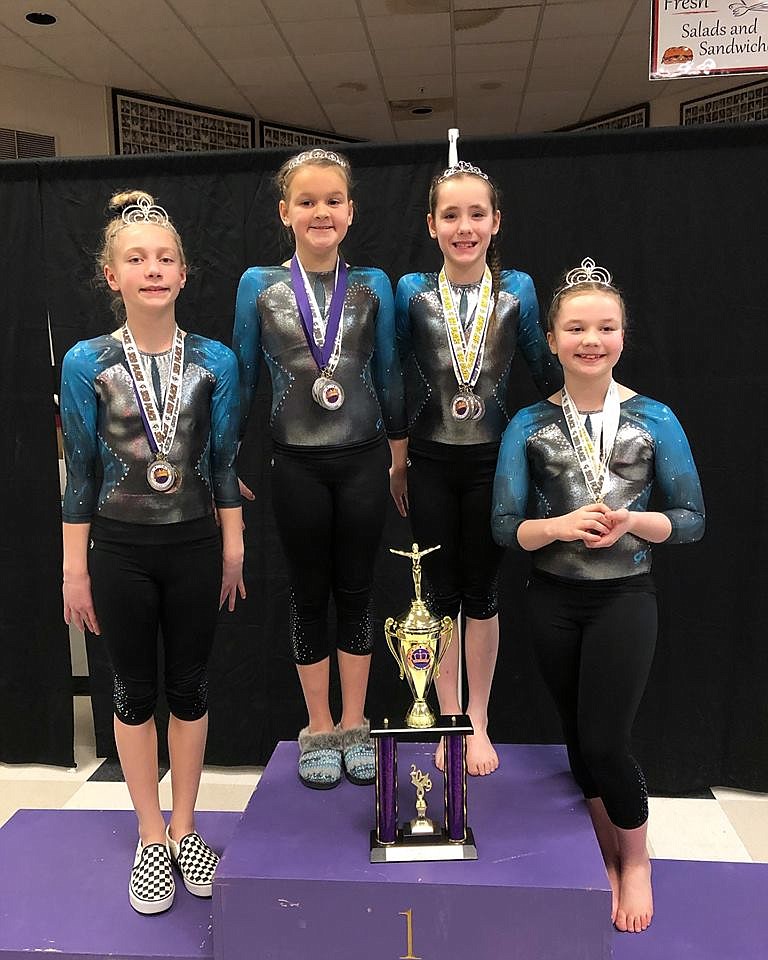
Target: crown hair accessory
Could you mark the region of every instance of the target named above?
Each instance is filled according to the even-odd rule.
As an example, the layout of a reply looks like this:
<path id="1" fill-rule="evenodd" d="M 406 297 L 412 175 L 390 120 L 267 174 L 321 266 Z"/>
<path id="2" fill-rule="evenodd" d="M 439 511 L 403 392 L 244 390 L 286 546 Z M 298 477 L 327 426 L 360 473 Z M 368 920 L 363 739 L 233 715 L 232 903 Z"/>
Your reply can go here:
<path id="1" fill-rule="evenodd" d="M 124 224 L 128 225 L 135 223 L 152 223 L 167 227 L 170 223 L 170 219 L 165 209 L 160 206 L 150 202 L 150 200 L 144 197 L 140 197 L 137 202 L 124 208 L 121 213 L 121 218 Z"/>
<path id="2" fill-rule="evenodd" d="M 305 151 L 297 155 L 290 160 L 287 165 L 286 172 L 290 172 L 299 166 L 309 161 L 316 160 L 324 160 L 338 165 L 344 169 L 348 169 L 349 165 L 345 158 L 334 152 L 320 148 L 316 148 L 309 151 Z"/>
<path id="3" fill-rule="evenodd" d="M 612 286 L 612 275 L 606 268 L 596 265 L 592 258 L 587 257 L 583 259 L 579 267 L 573 268 L 566 274 L 564 283 L 560 290 L 564 290 L 582 283 L 593 282 L 608 286 Z"/>
<path id="4" fill-rule="evenodd" d="M 489 179 L 488 175 L 479 168 L 463 160 L 459 160 L 453 165 L 444 170 L 437 179 L 437 184 L 454 176 L 465 174 L 470 174 L 481 178 L 487 181 Z"/>

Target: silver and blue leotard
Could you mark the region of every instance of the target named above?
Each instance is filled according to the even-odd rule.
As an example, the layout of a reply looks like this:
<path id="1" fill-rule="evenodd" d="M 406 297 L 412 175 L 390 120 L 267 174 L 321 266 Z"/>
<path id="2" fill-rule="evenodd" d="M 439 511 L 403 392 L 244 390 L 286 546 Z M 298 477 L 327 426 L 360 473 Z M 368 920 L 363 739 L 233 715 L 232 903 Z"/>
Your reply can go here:
<path id="1" fill-rule="evenodd" d="M 495 319 L 487 332 L 483 364 L 474 392 L 485 402 L 485 416 L 479 421 L 456 421 L 450 414 L 450 401 L 458 389 L 447 338 L 437 273 L 409 273 L 399 281 L 396 296 L 397 337 L 405 382 L 411 449 L 421 440 L 454 445 L 498 443 L 511 415 L 507 406 L 510 371 L 515 352 L 520 348 L 541 395 L 549 395 L 563 385 L 561 368 L 549 349 L 540 324 L 536 293 L 530 276 L 517 270 L 502 271 Z"/>
<path id="2" fill-rule="evenodd" d="M 691 543 L 701 538 L 704 530 L 704 505 L 699 479 L 686 435 L 672 411 L 666 405 L 637 394 L 622 402 L 619 426 L 608 468 L 611 481 L 603 501 L 612 509 L 647 510 L 652 489 L 659 499 L 659 509 L 669 517 L 673 529 L 667 543 Z M 562 516 L 592 501 L 575 454 L 561 406 L 544 400 L 517 413 L 503 436 L 494 486 L 492 524 L 495 540 L 504 546 L 517 545 L 517 529 L 524 520 Z M 555 541 L 533 553 L 533 568 L 563 578 L 579 580 L 616 579 L 649 572 L 651 565 L 651 545 L 628 532 L 609 548 L 589 550 L 581 540 L 570 542 Z"/>
<path id="3" fill-rule="evenodd" d="M 237 365 L 231 350 L 220 343 L 191 333 L 185 336 L 181 408 L 175 438 L 168 458 L 181 474 L 181 482 L 169 493 L 156 492 L 147 483 L 146 470 L 154 458 L 144 428 L 121 341 L 109 334 L 75 344 L 64 357 L 62 371 L 61 410 L 67 477 L 62 516 L 66 523 L 89 523 L 97 517 L 138 524 L 170 524 L 212 515 L 214 507 L 239 507 L 241 503 L 235 468 L 239 419 L 239 399 Z M 160 355 L 158 366 L 167 368 L 168 355 Z"/>
<path id="4" fill-rule="evenodd" d="M 341 321 L 342 335 L 341 354 L 332 378 L 343 387 L 345 402 L 336 410 L 325 409 L 313 399 L 312 386 L 320 373 L 308 346 L 288 267 L 248 268 L 240 282 L 237 299 L 233 344 L 240 365 L 241 383 L 242 436 L 258 379 L 260 359 L 263 355 L 271 376 L 272 502 L 275 518 L 291 575 L 291 645 L 296 664 L 309 665 L 329 656 L 327 600 L 333 592 L 337 614 L 337 650 L 362 656 L 371 653 L 373 641 L 369 611 L 374 566 L 389 498 L 389 450 L 383 438 L 405 437 L 406 427 L 401 374 L 395 345 L 393 297 L 388 277 L 376 268 L 350 268 Z M 308 273 L 320 310 L 331 303 L 335 272 Z"/>
<path id="5" fill-rule="evenodd" d="M 371 440 L 386 433 L 391 439 L 405 435 L 402 383 L 395 345 L 392 288 L 384 272 L 374 268 L 350 268 L 342 317 L 343 333 L 341 356 L 333 377 L 344 387 L 345 399 L 343 406 L 334 411 L 325 410 L 312 399 L 312 386 L 319 372 L 307 344 L 287 267 L 252 267 L 243 274 L 238 290 L 233 339 L 233 347 L 239 362 L 241 390 L 241 436 L 244 432 L 258 379 L 260 358 L 264 357 L 272 379 L 271 432 L 279 445 L 295 447 L 339 447 Z M 307 274 L 311 283 L 324 287 L 326 304 L 331 302 L 335 271 Z"/>
<path id="6" fill-rule="evenodd" d="M 417 540 L 424 546 L 440 543 L 441 549 L 425 558 L 425 577 L 433 611 L 456 618 L 460 609 L 474 619 L 491 619 L 497 612 L 497 574 L 504 551 L 493 542 L 490 529 L 491 494 L 499 442 L 510 417 L 507 398 L 513 357 L 519 346 L 540 391 L 547 395 L 562 385 L 562 370 L 549 349 L 539 322 L 538 302 L 531 277 L 517 270 L 502 271 L 496 313 L 487 332 L 483 364 L 473 392 L 484 401 L 485 413 L 481 420 L 456 421 L 451 414 L 451 400 L 458 391 L 436 273 L 417 273 L 404 276 L 398 284 L 396 299 L 397 336 L 404 373 L 409 425 L 409 454 L 408 487 L 412 526 Z M 468 301 L 477 300 L 480 284 L 452 285 L 456 302 L 466 290 Z M 468 328 L 473 320 L 471 306 L 467 318 Z"/>

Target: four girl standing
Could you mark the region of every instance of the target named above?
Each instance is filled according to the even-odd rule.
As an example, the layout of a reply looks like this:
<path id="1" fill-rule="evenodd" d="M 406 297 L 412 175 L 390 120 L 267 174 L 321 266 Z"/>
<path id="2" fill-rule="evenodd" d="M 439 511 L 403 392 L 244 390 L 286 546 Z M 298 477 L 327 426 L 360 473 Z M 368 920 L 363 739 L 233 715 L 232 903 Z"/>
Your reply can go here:
<path id="1" fill-rule="evenodd" d="M 187 269 L 181 239 L 165 212 L 147 193 L 135 192 L 112 197 L 117 214 L 106 226 L 99 263 L 123 323 L 116 331 L 72 346 L 63 361 L 61 407 L 67 478 L 63 507 L 64 571 L 63 593 L 65 621 L 103 636 L 114 671 L 114 732 L 123 772 L 138 819 L 139 842 L 129 884 L 130 904 L 141 913 L 157 913 L 170 908 L 175 890 L 171 861 L 177 866 L 190 893 L 208 897 L 218 857 L 194 830 L 194 811 L 207 735 L 207 665 L 220 606 L 233 610 L 237 592 L 244 598 L 242 512 L 235 470 L 239 408 L 236 361 L 231 351 L 220 343 L 178 329 L 174 304 L 186 281 Z M 157 738 L 153 714 L 157 696 L 157 635 L 160 626 L 164 637 L 166 695 L 171 714 L 168 735 L 174 807 L 167 828 L 159 806 Z"/>
<path id="2" fill-rule="evenodd" d="M 393 475 L 393 494 L 403 513 L 409 503 L 414 537 L 424 547 L 440 544 L 441 548 L 424 559 L 429 605 L 437 617 L 451 616 L 456 637 L 460 610 L 466 619 L 464 643 L 469 692 L 467 711 L 475 733 L 467 739 L 467 765 L 470 775 L 490 774 L 498 765 L 498 757 L 487 735 L 487 710 L 499 642 L 497 576 L 504 550 L 492 540 L 489 521 L 493 480 L 501 435 L 508 422 L 507 397 L 512 360 L 519 345 L 542 395 L 550 392 L 562 383 L 560 370 L 549 351 L 540 326 L 535 290 L 530 276 L 515 270 L 501 271 L 494 243 L 501 222 L 497 190 L 487 175 L 470 164 L 459 162 L 432 180 L 427 221 L 430 234 L 438 243 L 444 259 L 440 273 L 409 274 L 399 281 L 396 297 L 397 335 L 406 380 L 409 423 L 407 486 L 404 449 Z M 453 643 L 442 661 L 436 685 L 442 714 L 464 713 L 458 699 L 459 644 Z M 434 762 L 442 767 L 442 751 L 438 745 Z"/>
<path id="3" fill-rule="evenodd" d="M 348 267 L 338 250 L 354 217 L 349 162 L 338 153 L 316 149 L 289 159 L 277 174 L 280 218 L 292 234 L 296 249 L 291 261 L 275 267 L 247 269 L 239 284 L 233 345 L 240 364 L 243 432 L 257 381 L 261 355 L 267 361 L 272 381 L 271 429 L 274 443 L 272 497 L 275 516 L 289 569 L 291 585 L 291 643 L 308 713 L 308 724 L 300 733 L 299 779 L 309 788 L 333 789 L 345 774 L 354 784 L 372 784 L 375 776 L 374 752 L 364 708 L 373 641 L 369 610 L 375 559 L 384 526 L 391 458 L 385 436 L 394 449 L 404 445 L 405 427 L 401 377 L 395 346 L 393 298 L 388 277 L 379 269 Z M 331 593 L 338 613 L 336 645 L 342 697 L 342 715 L 335 724 L 329 702 L 330 659 L 327 620 Z"/>
<path id="4" fill-rule="evenodd" d="M 652 662 L 657 630 L 656 596 L 650 573 L 652 543 L 686 543 L 698 540 L 704 531 L 704 508 L 698 476 L 684 432 L 670 409 L 613 381 L 612 372 L 622 353 L 626 323 L 625 304 L 609 273 L 588 259 L 569 273 L 555 295 L 547 318 L 547 340 L 565 370 L 564 390 L 518 413 L 506 430 L 500 452 L 494 491 L 493 529 L 497 542 L 533 552 L 533 570 L 527 587 L 538 664 L 560 712 L 572 771 L 586 798 L 613 889 L 612 918 L 619 930 L 639 932 L 647 927 L 652 915 L 650 868 L 646 845 L 648 807 L 645 780 L 629 749 L 631 729 Z M 647 510 L 652 490 L 658 496 L 660 511 Z"/>
<path id="5" fill-rule="evenodd" d="M 379 270 L 350 268 L 338 251 L 353 217 L 349 163 L 337 152 L 313 150 L 291 158 L 277 173 L 282 223 L 294 234 L 295 253 L 288 264 L 250 269 L 242 276 L 236 310 L 234 346 L 240 369 L 240 435 L 243 434 L 263 355 L 272 376 L 273 507 L 292 579 L 292 646 L 310 722 L 300 734 L 299 778 L 308 787 L 330 789 L 345 775 L 355 784 L 374 780 L 373 751 L 363 710 L 372 646 L 368 608 L 389 483 L 404 516 L 409 497 L 416 540 L 443 544 L 428 572 L 432 603 L 438 613 L 465 617 L 469 712 L 476 732 L 468 747 L 468 770 L 490 774 L 499 764 L 487 734 L 487 708 L 497 649 L 496 575 L 502 551 L 510 543 L 537 552 L 531 590 L 540 663 L 560 707 L 574 773 L 585 792 L 615 891 L 613 917 L 620 929 L 644 930 L 651 916 L 643 779 L 625 746 L 648 671 L 655 632 L 654 596 L 648 579 L 649 542 L 699 538 L 704 519 L 696 474 L 681 428 L 666 409 L 632 394 L 610 380 L 622 344 L 624 304 L 608 279 L 571 282 L 557 293 L 545 342 L 531 279 L 518 271 L 501 271 L 488 252 L 500 224 L 497 189 L 478 167 L 454 164 L 431 184 L 428 229 L 445 257 L 441 274 L 411 274 L 401 280 L 397 292 L 397 345 L 405 369 L 410 430 L 407 430 L 398 352 L 395 346 L 395 314 L 388 278 Z M 222 346 L 181 334 L 172 321 L 175 298 L 186 277 L 180 241 L 167 220 L 151 220 L 145 210 L 140 232 L 123 215 L 104 263 L 112 290 L 121 291 L 129 321 L 120 334 L 75 346 L 66 359 L 62 394 L 70 483 L 65 501 L 65 616 L 98 632 L 100 620 L 113 653 L 117 725 L 147 727 L 141 739 L 123 733 L 117 739 L 142 836 L 131 881 L 131 903 L 143 912 L 165 909 L 173 898 L 171 877 L 148 909 L 134 879 L 152 850 L 156 862 L 166 847 L 184 873 L 184 844 L 196 835 L 191 821 L 204 740 L 177 735 L 179 814 L 176 802 L 168 834 L 149 787 L 149 757 L 154 755 L 151 678 L 135 691 L 126 689 L 125 644 L 120 627 L 120 564 L 134 563 L 140 550 L 132 531 L 115 533 L 109 524 L 150 526 L 149 545 L 182 544 L 189 551 L 186 523 L 209 517 L 212 492 L 221 518 L 222 540 L 207 527 L 208 567 L 224 559 L 219 599 L 242 594 L 242 530 L 233 467 L 238 402 L 231 354 Z M 508 426 L 493 498 L 493 534 L 491 541 L 491 490 L 500 437 L 509 419 L 505 399 L 515 346 L 519 344 L 542 393 L 561 383 L 556 353 L 566 373 L 566 389 L 523 412 Z M 188 404 L 208 412 L 191 432 L 202 443 L 206 433 L 212 467 L 206 510 L 197 476 L 188 492 L 180 479 L 192 471 L 188 462 L 174 465 Z M 173 709 L 172 730 L 205 717 L 202 682 L 216 607 L 208 604 L 208 640 L 190 656 L 194 663 L 179 685 L 197 683 L 195 704 Z M 337 724 L 329 710 L 328 600 L 332 593 L 339 614 L 336 644 L 342 692 L 342 714 Z M 443 713 L 458 712 L 458 656 L 445 661 L 437 687 Z M 198 346 L 208 392 L 186 383 L 185 346 Z M 186 622 L 176 608 L 149 616 L 145 635 Z M 95 602 L 91 601 L 84 558 L 90 527 L 100 563 L 91 563 Z M 647 513 L 648 493 L 655 478 L 667 509 Z M 91 467 L 97 455 L 103 459 L 105 482 L 96 501 Z M 537 516 L 525 519 L 529 490 L 537 491 Z M 131 426 L 128 439 L 113 421 L 121 408 Z M 150 492 L 136 490 L 139 467 L 145 467 Z M 187 511 L 181 491 L 199 494 Z M 187 579 L 201 602 L 200 579 Z M 154 537 L 159 524 L 175 536 Z"/>

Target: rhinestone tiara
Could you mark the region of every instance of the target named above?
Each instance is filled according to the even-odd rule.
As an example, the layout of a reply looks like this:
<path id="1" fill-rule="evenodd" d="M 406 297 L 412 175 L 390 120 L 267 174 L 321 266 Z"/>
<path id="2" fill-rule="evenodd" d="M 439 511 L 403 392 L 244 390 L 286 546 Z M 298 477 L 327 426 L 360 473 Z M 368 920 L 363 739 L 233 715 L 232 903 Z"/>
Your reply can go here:
<path id="1" fill-rule="evenodd" d="M 560 290 L 561 291 L 579 284 L 589 282 L 598 283 L 607 286 L 612 286 L 612 275 L 606 268 L 596 265 L 592 258 L 588 257 L 583 259 L 580 265 L 568 271 L 565 277 L 565 281 Z"/>
<path id="2" fill-rule="evenodd" d="M 320 148 L 316 148 L 311 150 L 303 152 L 291 158 L 286 167 L 286 172 L 290 172 L 299 166 L 309 161 L 316 160 L 324 160 L 336 164 L 345 169 L 349 169 L 349 164 L 345 158 L 334 152 Z"/>
<path id="3" fill-rule="evenodd" d="M 153 223 L 166 227 L 170 224 L 170 219 L 164 208 L 151 202 L 148 198 L 140 197 L 136 203 L 126 206 L 121 213 L 121 218 L 124 224 L 143 223 Z"/>

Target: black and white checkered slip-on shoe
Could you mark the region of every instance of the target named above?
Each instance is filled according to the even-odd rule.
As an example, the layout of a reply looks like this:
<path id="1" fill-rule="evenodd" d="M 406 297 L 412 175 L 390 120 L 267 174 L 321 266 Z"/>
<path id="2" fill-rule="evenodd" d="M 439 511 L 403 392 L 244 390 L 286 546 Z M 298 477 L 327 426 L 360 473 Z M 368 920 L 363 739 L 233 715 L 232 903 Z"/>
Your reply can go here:
<path id="1" fill-rule="evenodd" d="M 196 832 L 185 835 L 177 842 L 171 838 L 169 826 L 166 831 L 166 837 L 169 856 L 180 872 L 186 889 L 192 894 L 199 897 L 212 897 L 212 885 L 219 857 Z"/>
<path id="2" fill-rule="evenodd" d="M 149 915 L 163 912 L 170 908 L 173 902 L 175 891 L 175 884 L 169 855 L 165 846 L 161 842 L 144 845 L 139 840 L 129 883 L 129 898 L 131 906 L 139 913 Z"/>

